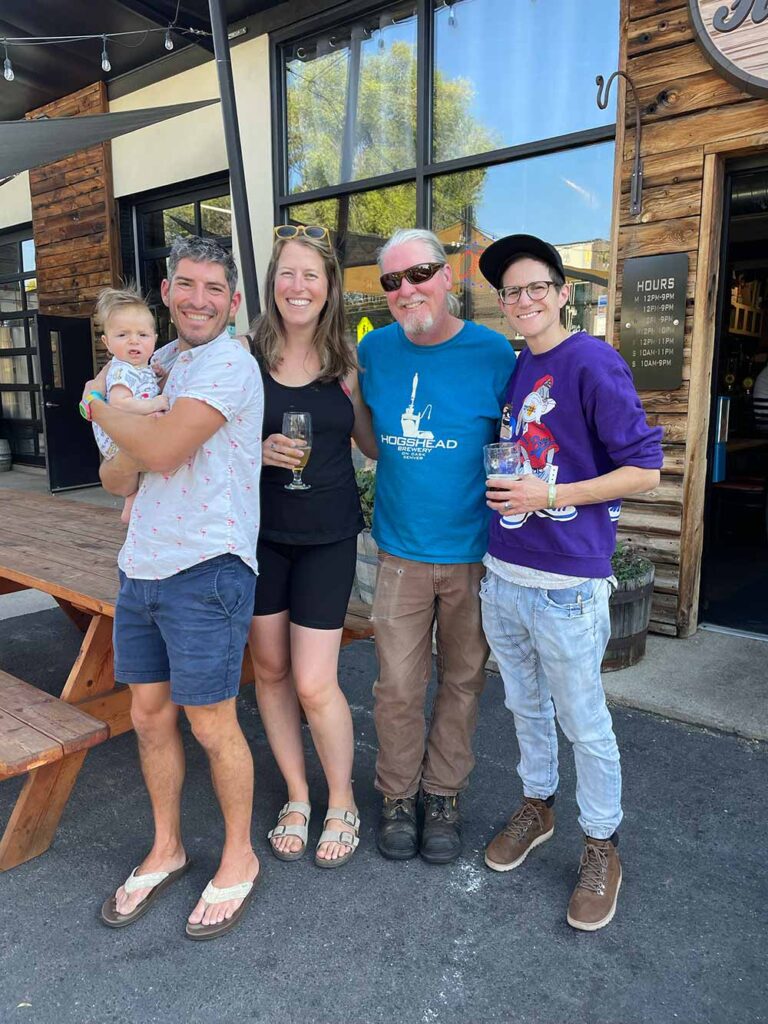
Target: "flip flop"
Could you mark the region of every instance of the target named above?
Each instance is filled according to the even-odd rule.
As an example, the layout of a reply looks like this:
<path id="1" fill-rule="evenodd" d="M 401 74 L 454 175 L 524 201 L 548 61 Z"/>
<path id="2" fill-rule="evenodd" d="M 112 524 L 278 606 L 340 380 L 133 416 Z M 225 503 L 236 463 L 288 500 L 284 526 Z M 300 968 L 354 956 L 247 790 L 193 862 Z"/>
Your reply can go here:
<path id="1" fill-rule="evenodd" d="M 306 851 L 308 836 L 308 826 L 310 818 L 311 808 L 309 803 L 300 801 L 288 801 L 279 812 L 276 826 L 267 833 L 267 837 L 270 841 L 271 851 L 276 858 L 283 861 L 294 861 L 300 859 Z M 299 838 L 303 844 L 298 851 L 282 851 L 276 848 L 271 841 L 284 836 L 294 836 Z M 282 825 L 281 821 L 290 813 L 298 813 L 304 816 L 305 820 L 304 825 Z"/>
<path id="2" fill-rule="evenodd" d="M 317 848 L 322 844 L 333 842 L 350 846 L 349 851 L 336 859 L 322 858 L 315 852 L 315 866 L 326 869 L 331 869 L 343 866 L 353 855 L 359 845 L 359 835 L 360 819 L 356 812 L 348 809 L 329 807 L 324 820 L 324 825 L 331 819 L 342 820 L 352 831 L 329 829 L 324 829 L 319 837 Z"/>
<path id="3" fill-rule="evenodd" d="M 127 892 L 134 892 L 140 889 L 151 887 L 150 891 L 144 899 L 128 914 L 120 914 L 116 908 L 116 896 L 112 896 L 105 901 L 101 908 L 100 917 L 103 924 L 111 928 L 121 928 L 131 924 L 145 914 L 162 891 L 183 875 L 190 869 L 192 862 L 188 857 L 184 864 L 179 868 L 171 872 L 157 872 L 136 876 L 136 867 L 125 881 L 124 886 Z"/>
<path id="4" fill-rule="evenodd" d="M 230 918 L 216 924 L 208 925 L 186 923 L 185 933 L 189 939 L 197 941 L 205 941 L 217 938 L 231 930 L 238 924 L 245 912 L 262 877 L 262 870 L 260 866 L 259 872 L 253 881 L 240 883 L 230 887 L 219 889 L 210 880 L 202 894 L 202 899 L 210 905 L 225 902 L 232 899 L 242 898 L 243 902 Z"/>

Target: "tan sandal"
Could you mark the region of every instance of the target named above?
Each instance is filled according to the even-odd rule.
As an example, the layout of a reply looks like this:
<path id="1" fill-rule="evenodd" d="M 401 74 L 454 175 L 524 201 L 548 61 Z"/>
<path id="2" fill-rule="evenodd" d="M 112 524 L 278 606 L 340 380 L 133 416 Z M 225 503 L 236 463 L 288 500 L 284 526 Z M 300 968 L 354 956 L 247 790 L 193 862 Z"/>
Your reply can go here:
<path id="1" fill-rule="evenodd" d="M 207 925 L 186 923 L 185 930 L 187 938 L 196 941 L 205 941 L 217 938 L 232 930 L 240 921 L 248 908 L 256 888 L 261 881 L 262 873 L 261 868 L 254 879 L 225 888 L 217 888 L 210 880 L 203 892 L 201 898 L 209 905 L 225 902 L 234 899 L 242 899 L 242 903 L 234 912 L 231 917 L 216 924 Z"/>
<path id="2" fill-rule="evenodd" d="M 294 861 L 300 859 L 306 851 L 308 839 L 308 828 L 311 811 L 310 803 L 299 801 L 288 801 L 279 812 L 276 826 L 268 832 L 267 837 L 270 842 L 271 851 L 276 858 L 283 861 Z M 271 841 L 286 836 L 296 836 L 302 841 L 301 849 L 294 851 L 282 851 L 277 849 Z M 305 820 L 303 825 L 290 824 L 284 825 L 279 823 L 290 813 L 298 813 L 304 816 Z"/>
<path id="3" fill-rule="evenodd" d="M 136 876 L 136 867 L 123 884 L 126 892 L 131 893 L 141 889 L 146 888 L 150 890 L 140 903 L 130 912 L 126 914 L 119 913 L 116 908 L 116 895 L 112 896 L 105 901 L 101 909 L 101 921 L 110 928 L 122 928 L 136 921 L 148 911 L 157 897 L 170 885 L 185 874 L 191 866 L 192 861 L 188 858 L 180 868 L 169 872 L 162 871 Z"/>
<path id="4" fill-rule="evenodd" d="M 329 807 L 324 820 L 324 826 L 329 820 L 336 819 L 341 820 L 351 830 L 324 829 L 319 837 L 317 849 L 323 844 L 335 842 L 351 847 L 346 853 L 335 859 L 318 857 L 316 848 L 315 863 L 319 868 L 336 868 L 345 864 L 353 855 L 359 845 L 359 835 L 360 819 L 356 811 Z"/>

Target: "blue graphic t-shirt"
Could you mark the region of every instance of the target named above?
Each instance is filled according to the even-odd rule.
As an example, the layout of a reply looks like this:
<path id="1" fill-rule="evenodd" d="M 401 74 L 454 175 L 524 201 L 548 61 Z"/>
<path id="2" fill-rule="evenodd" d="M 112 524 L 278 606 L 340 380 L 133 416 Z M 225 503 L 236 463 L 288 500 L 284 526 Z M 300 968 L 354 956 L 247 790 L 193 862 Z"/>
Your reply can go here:
<path id="1" fill-rule="evenodd" d="M 495 441 L 505 389 L 515 365 L 515 352 L 505 337 L 480 325 L 467 321 L 455 337 L 439 345 L 423 346 L 411 343 L 397 323 L 368 333 L 358 347 L 362 394 L 371 411 L 379 450 L 373 536 L 382 551 L 407 559 L 445 564 L 481 561 L 486 549 L 489 510 L 486 505 L 482 446 Z"/>

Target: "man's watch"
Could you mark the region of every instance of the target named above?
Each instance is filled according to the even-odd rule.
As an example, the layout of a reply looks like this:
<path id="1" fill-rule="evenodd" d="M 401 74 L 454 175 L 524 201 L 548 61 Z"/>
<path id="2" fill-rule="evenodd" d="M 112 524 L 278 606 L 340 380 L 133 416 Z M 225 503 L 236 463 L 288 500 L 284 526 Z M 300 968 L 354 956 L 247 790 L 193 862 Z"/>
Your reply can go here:
<path id="1" fill-rule="evenodd" d="M 105 402 L 106 398 L 104 394 L 95 390 L 91 390 L 85 394 L 79 405 L 79 411 L 82 417 L 90 423 L 92 419 L 91 406 L 92 402 L 97 401 Z"/>

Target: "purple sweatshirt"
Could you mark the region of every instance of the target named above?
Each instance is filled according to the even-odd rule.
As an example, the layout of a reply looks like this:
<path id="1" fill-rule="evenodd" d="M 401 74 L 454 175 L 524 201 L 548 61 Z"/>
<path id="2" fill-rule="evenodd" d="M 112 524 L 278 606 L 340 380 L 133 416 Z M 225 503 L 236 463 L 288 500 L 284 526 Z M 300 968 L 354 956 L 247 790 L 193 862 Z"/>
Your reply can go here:
<path id="1" fill-rule="evenodd" d="M 583 332 L 573 335 L 545 354 L 535 355 L 525 347 L 507 389 L 501 438 L 519 441 L 524 451 L 524 470 L 548 482 L 567 483 L 596 478 L 624 465 L 658 470 L 662 466 L 661 427 L 649 427 L 627 363 L 610 345 Z M 488 553 L 506 562 L 551 572 L 590 578 L 605 578 L 612 575 L 610 559 L 614 550 L 620 501 L 544 510 L 517 516 L 492 516 Z"/>

